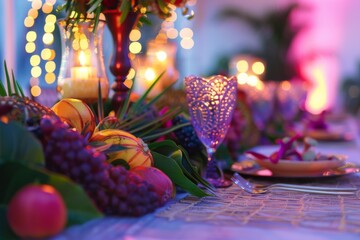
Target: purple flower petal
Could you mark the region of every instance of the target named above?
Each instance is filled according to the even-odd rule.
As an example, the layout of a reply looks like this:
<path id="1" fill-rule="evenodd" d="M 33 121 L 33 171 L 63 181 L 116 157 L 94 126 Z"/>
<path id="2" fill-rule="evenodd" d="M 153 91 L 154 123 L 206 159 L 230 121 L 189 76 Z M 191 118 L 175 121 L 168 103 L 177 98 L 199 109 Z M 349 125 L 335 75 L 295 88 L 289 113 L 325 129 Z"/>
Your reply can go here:
<path id="1" fill-rule="evenodd" d="M 260 153 L 259 153 L 252 151 L 247 151 L 244 153 L 251 155 L 257 159 L 261 160 L 265 160 L 270 158 L 269 157 Z"/>

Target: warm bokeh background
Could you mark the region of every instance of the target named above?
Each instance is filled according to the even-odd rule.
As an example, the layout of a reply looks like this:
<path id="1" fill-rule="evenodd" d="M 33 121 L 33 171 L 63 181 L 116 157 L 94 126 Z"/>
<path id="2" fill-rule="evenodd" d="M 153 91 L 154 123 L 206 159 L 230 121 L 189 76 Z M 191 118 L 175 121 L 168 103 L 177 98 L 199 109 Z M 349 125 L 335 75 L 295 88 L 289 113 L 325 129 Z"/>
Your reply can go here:
<path id="1" fill-rule="evenodd" d="M 360 30 L 357 25 L 360 8 L 360 0 L 254 0 L 250 1 L 240 0 L 198 0 L 190 2 L 197 4 L 189 7 L 195 12 L 195 17 L 190 21 L 185 18 L 178 11 L 176 20 L 172 25 L 179 33 L 175 39 L 169 41 L 177 43 L 176 67 L 179 71 L 180 87 L 183 77 L 191 74 L 206 75 L 225 72 L 231 58 L 239 54 L 264 52 L 264 47 L 268 50 L 272 48 L 271 43 L 264 45 L 264 36 L 267 36 L 266 28 L 258 28 L 251 25 L 249 21 L 238 18 L 224 17 L 220 19 L 219 15 L 227 9 L 237 10 L 243 14 L 263 20 L 270 13 L 280 14 L 289 4 L 297 3 L 302 7 L 292 12 L 289 20 L 282 23 L 291 27 L 303 26 L 293 40 L 289 52 L 290 59 L 296 71 L 296 76 L 319 87 L 309 98 L 316 98 L 319 109 L 328 108 L 342 109 L 346 107 L 352 113 L 357 111 L 360 94 L 360 75 L 359 71 L 360 51 Z M 13 69 L 17 78 L 25 89 L 30 89 L 30 85 L 35 85 L 43 89 L 56 87 L 56 79 L 60 66 L 61 51 L 57 25 L 53 32 L 54 40 L 44 40 L 43 36 L 46 19 L 46 12 L 51 11 L 44 5 L 58 5 L 62 0 L 41 0 L 41 6 L 33 24 L 27 22 L 26 17 L 30 14 L 29 9 L 38 7 L 33 3 L 40 0 L 28 1 L 8 1 L 2 0 L 0 4 L 0 14 L 1 18 L 0 31 L 0 58 L 7 61 L 9 68 Z M 154 38 L 161 28 L 161 22 L 154 18 L 152 27 L 146 26 L 141 29 L 142 35 L 138 41 L 143 46 L 138 50 L 140 54 L 146 51 L 146 42 L 150 39 Z M 112 50 L 109 33 L 105 31 L 105 63 L 107 63 Z M 29 42 L 34 42 L 36 49 L 25 51 L 26 46 L 31 36 L 30 31 L 35 31 L 37 35 L 36 39 Z M 55 51 L 55 55 L 48 59 L 43 59 L 40 54 L 45 47 Z M 40 55 L 40 63 L 36 64 L 36 59 L 30 60 L 33 55 Z M 180 31 L 185 28 L 191 29 L 190 33 L 185 31 L 185 36 L 181 36 Z M 61 18 L 61 14 L 56 13 L 53 9 L 52 13 Z M 109 80 L 113 81 L 111 75 L 108 71 Z M 36 71 L 41 67 L 41 74 Z M 263 79 L 266 80 L 283 80 L 279 79 Z M 54 63 L 46 65 L 50 60 Z"/>

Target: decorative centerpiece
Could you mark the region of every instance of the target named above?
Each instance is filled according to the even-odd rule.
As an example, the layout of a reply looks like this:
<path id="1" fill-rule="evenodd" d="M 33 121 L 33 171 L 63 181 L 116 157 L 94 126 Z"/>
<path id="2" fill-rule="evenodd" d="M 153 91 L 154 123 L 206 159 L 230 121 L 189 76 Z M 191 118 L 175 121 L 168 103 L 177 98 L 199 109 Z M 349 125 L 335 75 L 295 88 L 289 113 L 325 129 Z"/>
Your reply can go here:
<path id="1" fill-rule="evenodd" d="M 129 57 L 129 37 L 130 32 L 137 23 L 147 22 L 147 13 L 154 13 L 163 18 L 169 17 L 172 6 L 185 8 L 184 13 L 188 12 L 185 6 L 187 0 L 153 0 L 149 1 L 143 0 L 86 0 L 66 0 L 66 3 L 59 9 L 67 11 L 67 19 L 75 19 L 81 22 L 84 17 L 88 16 L 88 14 L 93 14 L 95 25 L 96 26 L 99 21 L 101 12 L 105 15 L 107 24 L 112 35 L 115 48 L 111 59 L 110 70 L 115 77 L 115 81 L 112 87 L 114 94 L 112 100 L 114 108 L 118 109 L 125 99 L 129 89 L 124 83 L 131 67 L 131 63 Z"/>
<path id="2" fill-rule="evenodd" d="M 25 238 L 46 237 L 56 234 L 64 228 L 63 216 L 66 212 L 66 226 L 83 223 L 88 220 L 106 215 L 129 216 L 139 216 L 152 212 L 169 201 L 175 195 L 174 185 L 198 197 L 212 195 L 214 189 L 199 173 L 190 160 L 186 150 L 172 140 L 182 142 L 181 134 L 168 135 L 174 131 L 181 132 L 191 126 L 188 120 L 174 121 L 174 116 L 180 117 L 181 109 L 164 107 L 159 110 L 155 105 L 156 99 L 161 98 L 162 93 L 147 103 L 147 94 L 159 80 L 158 78 L 144 95 L 140 96 L 136 101 L 130 100 L 130 94 L 126 97 L 124 107 L 105 117 L 100 96 L 98 102 L 98 112 L 96 113 L 82 100 L 71 98 L 63 98 L 50 109 L 26 98 L 17 82 L 7 74 L 7 89 L 0 83 L 0 180 L 4 184 L 0 198 L 0 202 L 5 208 L 10 207 L 9 215 L 0 215 L 10 225 L 0 229 L 0 235 L 11 238 L 15 235 Z M 37 221 L 31 211 L 18 215 L 17 209 L 23 209 L 23 196 L 34 195 L 35 201 L 31 202 L 31 209 L 42 209 L 41 197 L 48 193 L 51 201 L 64 202 L 64 206 L 58 211 L 53 210 L 50 214 L 39 215 L 47 221 L 60 220 L 54 223 L 54 231 L 46 231 L 42 220 Z M 19 220 L 31 218 L 33 221 L 23 222 Z M 41 229 L 38 231 L 24 231 L 27 229 Z M 167 126 L 170 121 L 173 126 Z"/>

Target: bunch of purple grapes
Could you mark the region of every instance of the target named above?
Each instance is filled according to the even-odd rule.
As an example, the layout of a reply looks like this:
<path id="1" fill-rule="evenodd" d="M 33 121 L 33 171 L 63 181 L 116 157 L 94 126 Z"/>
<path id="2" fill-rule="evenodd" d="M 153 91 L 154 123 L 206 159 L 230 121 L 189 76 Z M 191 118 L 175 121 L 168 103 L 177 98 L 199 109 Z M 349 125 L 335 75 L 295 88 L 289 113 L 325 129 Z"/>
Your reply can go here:
<path id="1" fill-rule="evenodd" d="M 191 124 L 187 126 L 183 127 L 174 131 L 174 133 L 179 144 L 183 146 L 188 152 L 190 154 L 198 152 L 203 148 L 203 145 L 197 136 L 194 128 Z M 190 121 L 183 116 L 181 115 L 175 117 L 172 121 L 173 125 L 177 125 L 185 123 L 189 123 Z"/>
<path id="2" fill-rule="evenodd" d="M 118 215 L 139 216 L 153 211 L 160 206 L 160 202 L 157 197 L 154 187 L 133 173 L 120 166 L 113 166 L 106 162 L 106 156 L 102 153 L 94 150 L 80 134 L 76 130 L 68 128 L 68 126 L 57 119 L 45 116 L 41 120 L 37 135 L 42 142 L 44 149 L 46 161 L 46 168 L 50 170 L 67 176 L 76 182 L 80 184 L 94 201 L 99 209 L 105 213 L 111 215 Z"/>

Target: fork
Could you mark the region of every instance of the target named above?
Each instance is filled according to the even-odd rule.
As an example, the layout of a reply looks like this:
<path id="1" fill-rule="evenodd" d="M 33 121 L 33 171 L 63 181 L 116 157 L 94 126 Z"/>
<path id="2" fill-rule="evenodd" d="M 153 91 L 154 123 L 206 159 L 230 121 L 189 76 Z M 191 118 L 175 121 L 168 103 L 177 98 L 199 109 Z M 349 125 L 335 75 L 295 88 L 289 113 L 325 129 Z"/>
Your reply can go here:
<path id="1" fill-rule="evenodd" d="M 256 194 L 261 194 L 269 192 L 271 190 L 277 189 L 282 190 L 286 190 L 302 192 L 313 193 L 325 194 L 342 195 L 351 195 L 356 194 L 357 188 L 345 188 L 323 187 L 309 186 L 290 184 L 276 184 L 268 185 L 264 186 L 264 185 L 260 186 L 255 184 L 253 184 L 243 178 L 239 174 L 235 173 L 231 178 L 234 183 L 245 191 L 249 193 Z"/>

